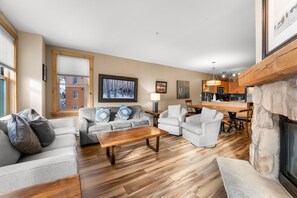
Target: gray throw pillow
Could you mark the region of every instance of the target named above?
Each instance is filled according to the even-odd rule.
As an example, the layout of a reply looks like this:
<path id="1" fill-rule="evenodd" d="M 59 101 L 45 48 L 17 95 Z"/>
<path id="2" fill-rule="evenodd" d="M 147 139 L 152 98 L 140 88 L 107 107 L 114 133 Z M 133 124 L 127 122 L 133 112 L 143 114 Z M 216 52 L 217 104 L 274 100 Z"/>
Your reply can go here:
<path id="1" fill-rule="evenodd" d="M 18 149 L 21 153 L 26 154 L 33 154 L 41 152 L 41 146 L 39 141 L 37 137 L 31 129 L 28 123 L 21 117 L 17 115 L 13 114 L 11 114 L 11 118 L 8 123 L 8 134 L 10 141 L 14 147 Z"/>
<path id="2" fill-rule="evenodd" d="M 17 162 L 21 155 L 21 154 L 17 149 L 13 147 L 9 140 L 8 136 L 1 130 L 0 131 L 0 167 L 9 165 L 14 164 Z"/>
<path id="3" fill-rule="evenodd" d="M 23 118 L 28 122 L 33 120 L 37 117 L 40 116 L 34 109 L 26 109 L 22 111 L 17 114 L 17 115 L 22 117 Z"/>
<path id="4" fill-rule="evenodd" d="M 33 119 L 35 120 L 29 121 L 30 127 L 31 127 L 38 138 L 42 147 L 45 147 L 50 145 L 55 139 L 55 133 L 53 129 L 50 125 L 47 119 L 44 118 L 40 116 L 36 117 Z"/>

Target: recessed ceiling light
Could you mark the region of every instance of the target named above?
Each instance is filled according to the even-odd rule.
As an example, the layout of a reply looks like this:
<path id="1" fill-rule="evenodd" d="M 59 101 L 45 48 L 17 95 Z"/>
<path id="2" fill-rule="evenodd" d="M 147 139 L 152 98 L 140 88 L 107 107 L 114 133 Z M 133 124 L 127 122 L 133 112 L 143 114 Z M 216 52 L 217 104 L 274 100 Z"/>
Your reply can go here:
<path id="1" fill-rule="evenodd" d="M 159 32 L 155 32 L 155 35 L 159 35 L 161 33 Z"/>
<path id="2" fill-rule="evenodd" d="M 238 73 L 239 76 L 241 73 Z"/>
<path id="3" fill-rule="evenodd" d="M 227 76 L 224 74 L 223 73 L 222 78 L 225 78 Z"/>
<path id="4" fill-rule="evenodd" d="M 232 76 L 235 77 L 237 75 L 234 73 L 232 73 Z"/>

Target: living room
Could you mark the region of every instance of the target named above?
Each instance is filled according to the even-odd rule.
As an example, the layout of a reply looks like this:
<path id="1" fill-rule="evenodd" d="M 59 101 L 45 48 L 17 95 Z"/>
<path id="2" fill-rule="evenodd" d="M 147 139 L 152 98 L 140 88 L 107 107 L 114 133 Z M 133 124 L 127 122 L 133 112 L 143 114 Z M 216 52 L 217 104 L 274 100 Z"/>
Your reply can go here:
<path id="1" fill-rule="evenodd" d="M 266 195 L 273 197 L 294 197 L 296 192 L 279 181 L 279 169 L 280 149 L 272 149 L 265 144 L 279 144 L 278 115 L 288 116 L 289 122 L 296 123 L 296 73 L 296 25 L 294 21 L 283 31 L 289 36 L 270 48 L 263 45 L 268 29 L 262 29 L 263 10 L 268 10 L 268 1 L 192 2 L 141 2 L 133 1 L 125 3 L 109 2 L 78 2 L 63 1 L 59 2 L 0 0 L 0 17 L 1 33 L 11 48 L 0 51 L 13 61 L 6 62 L 0 58 L 0 81 L 5 89 L 0 89 L 0 132 L 3 126 L 1 119 L 29 125 L 35 133 L 33 118 L 47 122 L 56 138 L 43 142 L 32 156 L 27 150 L 18 154 L 13 164 L 0 167 L 0 181 L 4 189 L 0 189 L 0 197 L 28 197 L 39 195 L 46 197 L 224 197 L 262 197 Z M 203 116 L 205 107 L 215 110 L 212 119 L 217 121 L 215 141 L 206 146 L 202 137 L 199 141 L 192 141 L 196 136 L 188 135 L 199 126 L 194 122 L 197 116 Z M 116 142 L 114 137 L 112 144 L 105 139 L 109 131 L 128 130 L 132 129 L 141 136 L 138 141 Z M 178 129 L 165 120 L 178 106 L 181 117 Z M 269 3 L 279 6 L 279 13 L 290 8 L 294 14 L 294 1 L 283 3 L 277 0 Z M 247 182 L 243 188 L 240 171 L 229 170 L 233 167 L 248 170 Z M 131 110 L 132 114 L 128 116 L 129 123 L 117 120 L 117 116 Z M 37 172 L 32 171 L 36 165 L 33 161 L 44 160 L 47 164 Z M 248 112 L 247 118 L 231 117 L 237 113 L 244 113 L 253 110 L 253 122 Z M 6 121 L 8 139 L 12 142 L 12 125 Z M 30 169 L 29 173 L 16 174 L 27 169 L 19 168 L 22 164 Z M 191 110 L 186 107 L 186 99 L 191 99 Z M 198 128 L 204 134 L 213 129 Z M 151 129 L 147 136 L 142 136 L 149 127 Z M 219 81 L 218 85 L 206 84 Z M 185 95 L 178 92 L 185 88 Z M 229 91 L 235 85 L 237 91 Z M 102 118 L 108 116 L 108 124 Z M 254 93 L 248 93 L 251 86 Z M 73 68 L 76 63 L 80 67 Z"/>

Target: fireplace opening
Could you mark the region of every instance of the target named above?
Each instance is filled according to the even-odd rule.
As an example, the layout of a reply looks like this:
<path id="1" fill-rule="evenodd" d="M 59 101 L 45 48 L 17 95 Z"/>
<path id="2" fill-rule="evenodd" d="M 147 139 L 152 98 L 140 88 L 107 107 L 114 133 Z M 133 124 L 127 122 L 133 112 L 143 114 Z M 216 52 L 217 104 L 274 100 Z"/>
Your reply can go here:
<path id="1" fill-rule="evenodd" d="M 294 196 L 292 197 L 297 197 L 297 122 L 291 120 L 284 116 L 280 116 L 280 172 L 279 177 L 280 181 L 285 188 Z"/>

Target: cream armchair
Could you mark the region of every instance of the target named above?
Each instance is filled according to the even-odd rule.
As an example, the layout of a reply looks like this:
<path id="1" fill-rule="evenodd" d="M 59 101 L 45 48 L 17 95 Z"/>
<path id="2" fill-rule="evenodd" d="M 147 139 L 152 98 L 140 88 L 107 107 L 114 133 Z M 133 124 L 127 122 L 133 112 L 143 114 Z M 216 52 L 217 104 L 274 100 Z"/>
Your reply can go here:
<path id="1" fill-rule="evenodd" d="M 222 120 L 224 116 L 221 112 L 217 112 L 216 110 L 212 110 L 205 108 L 203 108 L 201 114 L 194 115 L 186 118 L 186 122 L 182 124 L 182 129 L 183 137 L 194 145 L 198 147 L 215 147 L 220 130 L 221 120 Z"/>
<path id="2" fill-rule="evenodd" d="M 182 133 L 182 131 L 181 126 L 185 119 L 185 114 L 186 116 L 187 112 L 186 108 L 181 108 L 181 105 L 169 105 L 167 110 L 161 113 L 158 120 L 158 128 L 162 129 L 169 132 L 170 134 L 175 135 L 181 135 Z"/>

